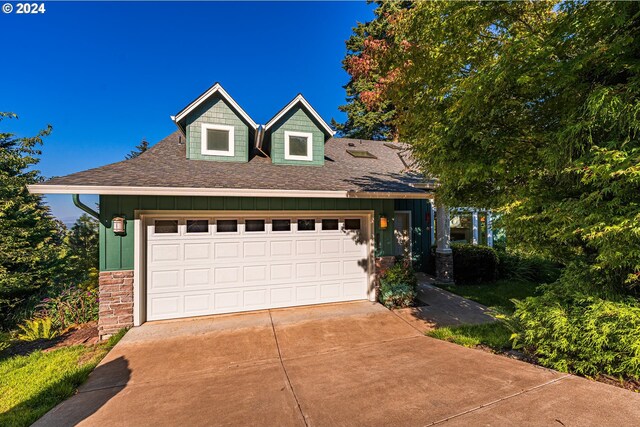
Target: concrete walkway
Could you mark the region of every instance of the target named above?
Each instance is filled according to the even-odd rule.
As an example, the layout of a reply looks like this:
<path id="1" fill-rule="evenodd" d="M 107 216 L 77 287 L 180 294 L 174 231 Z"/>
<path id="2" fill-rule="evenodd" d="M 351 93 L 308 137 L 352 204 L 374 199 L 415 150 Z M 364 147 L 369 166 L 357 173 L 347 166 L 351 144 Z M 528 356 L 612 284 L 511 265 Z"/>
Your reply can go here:
<path id="1" fill-rule="evenodd" d="M 496 319 L 489 314 L 489 309 L 483 305 L 454 294 L 434 285 L 431 277 L 419 272 L 418 277 L 418 298 L 420 306 L 410 308 L 393 310 L 393 312 L 415 328 L 423 332 L 429 331 L 439 327 L 467 324 L 478 324 L 494 322 Z"/>
<path id="2" fill-rule="evenodd" d="M 302 426 L 420 426 L 437 425 L 458 426 L 481 425 L 504 426 L 615 426 L 640 424 L 640 395 L 621 389 L 544 369 L 515 360 L 429 338 L 380 305 L 368 302 L 350 303 L 257 312 L 180 321 L 149 323 L 130 331 L 99 365 L 77 394 L 51 411 L 37 422 L 37 426 Z"/>

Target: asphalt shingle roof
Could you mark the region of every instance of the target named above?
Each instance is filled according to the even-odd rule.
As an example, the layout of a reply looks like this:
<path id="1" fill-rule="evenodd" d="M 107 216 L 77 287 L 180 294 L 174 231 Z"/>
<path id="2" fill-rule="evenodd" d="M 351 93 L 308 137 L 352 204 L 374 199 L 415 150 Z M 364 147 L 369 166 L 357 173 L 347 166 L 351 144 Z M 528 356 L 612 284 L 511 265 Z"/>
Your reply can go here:
<path id="1" fill-rule="evenodd" d="M 266 189 L 289 190 L 423 193 L 411 185 L 422 181 L 421 175 L 408 170 L 407 164 L 400 156 L 408 156 L 407 152 L 390 147 L 379 141 L 333 138 L 325 143 L 325 166 L 293 166 L 272 164 L 270 159 L 253 154 L 247 163 L 190 160 L 186 158 L 184 139 L 177 130 L 136 158 L 48 180 L 40 185 L 151 187 L 250 189 Z M 346 149 L 370 151 L 377 159 L 352 157 Z"/>

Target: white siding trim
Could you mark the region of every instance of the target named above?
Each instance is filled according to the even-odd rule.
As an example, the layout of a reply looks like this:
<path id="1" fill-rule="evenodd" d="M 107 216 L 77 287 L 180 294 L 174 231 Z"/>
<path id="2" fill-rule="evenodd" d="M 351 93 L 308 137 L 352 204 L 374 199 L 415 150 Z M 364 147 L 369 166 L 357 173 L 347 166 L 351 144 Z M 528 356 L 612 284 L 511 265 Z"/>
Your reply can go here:
<path id="1" fill-rule="evenodd" d="M 302 95 L 303 94 L 298 94 L 291 102 L 265 125 L 265 131 L 267 130 L 282 118 L 287 112 L 293 108 L 296 104 L 301 103 L 322 126 L 325 131 L 331 136 L 335 135 L 336 132 L 331 129 L 330 127 L 320 116 L 306 100 Z"/>
<path id="2" fill-rule="evenodd" d="M 207 123 L 201 123 L 201 155 L 212 155 L 233 157 L 235 150 L 235 126 Z M 207 130 L 220 130 L 228 132 L 228 138 L 229 150 L 208 150 L 208 135 Z"/>
<path id="3" fill-rule="evenodd" d="M 187 115 L 201 104 L 206 101 L 209 97 L 217 92 L 251 125 L 254 129 L 258 129 L 258 124 L 254 121 L 251 118 L 223 88 L 219 83 L 217 83 L 209 89 L 175 116 L 174 120 L 176 123 L 184 119 Z"/>
<path id="4" fill-rule="evenodd" d="M 308 132 L 304 132 L 284 131 L 284 160 L 313 161 L 313 134 Z M 289 153 L 290 149 L 290 137 L 299 137 L 306 138 L 307 141 L 306 146 L 306 156 L 292 155 Z"/>
<path id="5" fill-rule="evenodd" d="M 223 196 L 246 197 L 281 197 L 288 198 L 292 197 L 309 198 L 360 198 L 383 199 L 433 199 L 433 194 L 422 192 L 409 193 L 399 192 L 380 192 L 340 191 L 287 190 L 255 189 L 211 188 L 169 187 L 143 187 L 121 186 L 73 185 L 58 185 L 34 184 L 27 187 L 32 194 L 89 194 L 112 195 L 145 195 L 168 196 Z"/>

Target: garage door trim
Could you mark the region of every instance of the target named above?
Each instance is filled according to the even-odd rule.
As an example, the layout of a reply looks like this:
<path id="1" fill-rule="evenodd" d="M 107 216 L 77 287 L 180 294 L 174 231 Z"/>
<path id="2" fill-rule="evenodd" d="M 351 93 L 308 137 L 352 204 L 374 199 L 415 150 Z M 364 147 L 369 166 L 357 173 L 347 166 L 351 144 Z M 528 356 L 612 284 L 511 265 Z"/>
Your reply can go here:
<path id="1" fill-rule="evenodd" d="M 280 211 L 262 210 L 223 210 L 148 210 L 146 211 L 135 211 L 134 226 L 134 250 L 135 254 L 134 261 L 134 326 L 138 326 L 145 322 L 147 310 L 146 305 L 146 274 L 147 270 L 146 259 L 147 240 L 145 223 L 150 218 L 191 218 L 205 217 L 226 218 L 239 217 L 243 219 L 260 218 L 258 219 L 273 218 L 312 217 L 319 218 L 333 216 L 344 216 L 364 217 L 367 226 L 368 242 L 367 252 L 368 258 L 367 298 L 372 301 L 375 297 L 373 284 L 375 264 L 373 250 L 375 246 L 374 238 L 375 234 L 374 219 L 375 215 L 373 210 L 284 210 Z"/>

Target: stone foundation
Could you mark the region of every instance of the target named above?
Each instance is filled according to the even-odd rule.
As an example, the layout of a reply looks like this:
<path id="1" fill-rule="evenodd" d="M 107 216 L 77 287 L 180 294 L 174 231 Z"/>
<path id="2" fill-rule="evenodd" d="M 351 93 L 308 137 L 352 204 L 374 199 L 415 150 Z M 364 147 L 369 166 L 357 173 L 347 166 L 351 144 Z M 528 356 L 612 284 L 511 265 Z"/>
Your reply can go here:
<path id="1" fill-rule="evenodd" d="M 394 256 L 385 256 L 381 257 L 377 257 L 375 260 L 375 279 L 374 283 L 375 289 L 375 300 L 378 301 L 379 297 L 379 290 L 380 286 L 379 279 L 386 271 L 394 265 L 396 260 Z"/>
<path id="2" fill-rule="evenodd" d="M 119 330 L 133 326 L 133 280 L 134 272 L 131 270 L 113 271 L 100 272 L 99 277 L 99 309 L 98 332 L 100 339 L 105 339 L 118 332 Z"/>
<path id="3" fill-rule="evenodd" d="M 453 253 L 450 249 L 445 251 L 436 250 L 436 281 L 440 283 L 446 284 L 450 284 L 454 283 Z"/>

